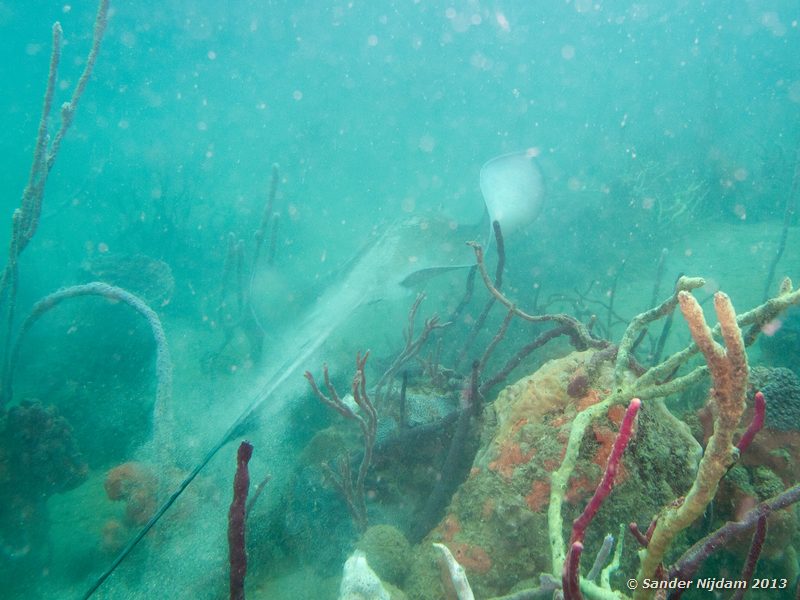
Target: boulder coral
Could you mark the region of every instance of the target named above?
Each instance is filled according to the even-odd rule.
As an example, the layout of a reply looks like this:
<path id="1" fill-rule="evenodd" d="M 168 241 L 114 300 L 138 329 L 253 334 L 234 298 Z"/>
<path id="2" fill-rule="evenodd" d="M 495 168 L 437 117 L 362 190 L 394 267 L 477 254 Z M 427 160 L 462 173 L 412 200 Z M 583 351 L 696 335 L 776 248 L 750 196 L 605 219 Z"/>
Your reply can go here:
<path id="1" fill-rule="evenodd" d="M 364 553 L 370 566 L 382 580 L 397 585 L 402 586 L 408 572 L 411 560 L 411 547 L 403 533 L 395 527 L 388 525 L 376 525 L 368 528 L 357 543 L 357 548 Z"/>
<path id="2" fill-rule="evenodd" d="M 125 523 L 129 526 L 140 526 L 146 523 L 157 509 L 157 479 L 144 464 L 136 462 L 126 462 L 108 471 L 104 484 L 108 498 L 114 501 L 121 501 L 125 503 Z"/>

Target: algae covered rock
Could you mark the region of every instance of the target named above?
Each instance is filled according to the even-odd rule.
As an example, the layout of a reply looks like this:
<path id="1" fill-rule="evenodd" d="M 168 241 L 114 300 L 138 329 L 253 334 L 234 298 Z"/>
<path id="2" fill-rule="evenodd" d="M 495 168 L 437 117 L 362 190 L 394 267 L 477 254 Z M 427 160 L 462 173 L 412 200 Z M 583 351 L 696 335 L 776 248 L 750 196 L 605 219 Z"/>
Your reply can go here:
<path id="1" fill-rule="evenodd" d="M 482 441 L 468 477 L 453 497 L 442 521 L 422 542 L 415 562 L 407 591 L 414 600 L 445 598 L 437 568 L 424 545 L 444 544 L 464 569 L 477 599 L 505 595 L 525 580 L 552 571 L 548 514 L 551 472 L 559 468 L 576 415 L 604 399 L 612 385 L 612 363 L 591 349 L 545 363 L 538 371 L 505 388 L 486 410 Z M 676 420 L 658 400 L 650 400 L 640 411 L 636 433 L 623 459 L 614 490 L 593 521 L 585 539 L 587 557 L 596 555 L 607 533 L 615 534 L 632 520 L 647 524 L 660 508 L 686 491 L 692 482 L 699 450 L 686 425 Z M 626 407 L 621 404 L 609 406 L 588 426 L 581 441 L 578 459 L 564 492 L 562 539 L 568 539 L 572 521 L 583 509 L 600 480 Z M 634 572 L 638 561 L 634 544 L 627 544 L 622 555 L 622 572 Z M 425 590 L 414 581 L 427 581 Z"/>

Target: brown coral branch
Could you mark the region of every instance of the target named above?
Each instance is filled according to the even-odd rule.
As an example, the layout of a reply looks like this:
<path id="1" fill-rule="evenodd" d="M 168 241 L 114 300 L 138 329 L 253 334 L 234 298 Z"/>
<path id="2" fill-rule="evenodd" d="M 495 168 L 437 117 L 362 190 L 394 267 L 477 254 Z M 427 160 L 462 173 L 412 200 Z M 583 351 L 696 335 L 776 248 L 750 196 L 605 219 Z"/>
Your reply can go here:
<path id="1" fill-rule="evenodd" d="M 487 346 L 479 362 L 478 373 L 482 373 L 491 355 L 497 346 L 503 339 L 514 315 L 513 311 L 509 310 L 506 315 L 502 323 L 494 337 Z"/>
<path id="2" fill-rule="evenodd" d="M 480 332 L 483 328 L 487 319 L 496 300 L 494 296 L 490 296 L 481 312 L 475 322 L 456 360 L 456 367 L 462 363 L 472 345 Z M 504 237 L 499 222 L 495 220 L 492 224 L 496 246 L 497 256 L 497 261 L 495 269 L 494 286 L 497 290 L 501 290 L 506 258 Z"/>
<path id="3" fill-rule="evenodd" d="M 569 328 L 564 325 L 560 325 L 539 335 L 533 340 L 516 352 L 497 373 L 483 382 L 480 387 L 480 393 L 483 395 L 494 386 L 506 379 L 513 369 L 517 367 L 525 357 L 538 348 L 559 336 L 569 334 Z"/>
<path id="4" fill-rule="evenodd" d="M 356 480 L 353 482 L 349 458 L 346 456 L 340 459 L 338 475 L 328 464 L 323 465 L 330 481 L 343 496 L 359 531 L 363 533 L 367 527 L 367 519 L 365 487 L 366 474 L 371 464 L 377 429 L 377 414 L 373 404 L 366 391 L 366 380 L 364 371 L 369 351 L 362 356 L 358 353 L 356 359 L 356 369 L 351 388 L 354 401 L 362 414 L 355 413 L 341 398 L 330 380 L 327 365 L 323 365 L 323 380 L 329 395 L 323 393 L 310 372 L 306 370 L 305 375 L 315 395 L 325 404 L 346 418 L 357 422 L 361 430 L 364 441 L 364 452 Z"/>
<path id="5" fill-rule="evenodd" d="M 373 393 L 377 401 L 383 398 L 383 391 L 385 387 L 399 370 L 418 354 L 434 330 L 446 327 L 451 323 L 440 323 L 438 315 L 434 315 L 424 321 L 423 328 L 417 337 L 414 337 L 416 316 L 421 303 L 426 295 L 420 292 L 409 310 L 406 328 L 403 333 L 405 343 L 403 348 L 380 378 L 374 388 Z"/>
<path id="6" fill-rule="evenodd" d="M 467 242 L 472 247 L 475 253 L 478 270 L 487 289 L 497 300 L 516 316 L 526 321 L 535 323 L 554 322 L 567 326 L 571 332 L 570 336 L 573 342 L 579 349 L 594 348 L 603 348 L 608 345 L 607 341 L 592 337 L 585 325 L 573 317 L 563 313 L 536 315 L 529 314 L 521 310 L 498 289 L 493 283 L 486 268 L 482 246 L 476 242 Z"/>

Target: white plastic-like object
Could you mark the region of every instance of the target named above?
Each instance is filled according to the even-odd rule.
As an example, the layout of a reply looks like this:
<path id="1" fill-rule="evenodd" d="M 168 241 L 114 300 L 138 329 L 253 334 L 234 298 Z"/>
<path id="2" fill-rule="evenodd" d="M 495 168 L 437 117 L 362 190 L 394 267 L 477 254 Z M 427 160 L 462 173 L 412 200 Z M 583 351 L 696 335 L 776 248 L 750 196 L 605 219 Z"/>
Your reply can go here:
<path id="1" fill-rule="evenodd" d="M 535 220 L 541 210 L 544 200 L 545 192 L 542 174 L 530 152 L 524 151 L 498 156 L 485 163 L 480 171 L 480 187 L 491 222 L 498 221 L 504 234 L 509 234 L 528 225 Z"/>

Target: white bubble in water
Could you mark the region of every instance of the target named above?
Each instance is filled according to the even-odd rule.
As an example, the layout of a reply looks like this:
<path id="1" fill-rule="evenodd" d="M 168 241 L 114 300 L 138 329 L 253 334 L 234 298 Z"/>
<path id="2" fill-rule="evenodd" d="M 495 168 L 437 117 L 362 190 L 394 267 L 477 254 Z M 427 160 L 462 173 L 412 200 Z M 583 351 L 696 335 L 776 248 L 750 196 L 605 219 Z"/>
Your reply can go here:
<path id="1" fill-rule="evenodd" d="M 770 30 L 773 35 L 777 37 L 780 37 L 786 34 L 787 28 L 781 21 L 777 12 L 770 11 L 762 14 L 760 19 L 762 26 Z"/>
<path id="2" fill-rule="evenodd" d="M 788 86 L 788 94 L 790 101 L 796 103 L 800 103 L 800 81 L 795 81 Z"/>
<path id="3" fill-rule="evenodd" d="M 425 134 L 420 138 L 418 148 L 423 151 L 423 152 L 430 153 L 435 149 L 436 141 L 434 137 L 428 134 Z"/>
<path id="4" fill-rule="evenodd" d="M 778 319 L 774 319 L 766 324 L 761 328 L 762 333 L 769 337 L 775 335 L 781 328 L 783 323 Z"/>
<path id="5" fill-rule="evenodd" d="M 119 37 L 120 42 L 127 48 L 133 48 L 136 44 L 136 36 L 133 32 L 127 31 L 122 33 Z"/>
<path id="6" fill-rule="evenodd" d="M 498 11 L 495 15 L 495 19 L 498 25 L 503 31 L 508 32 L 510 31 L 510 24 L 507 18 L 503 12 Z"/>
<path id="7" fill-rule="evenodd" d="M 575 47 L 571 45 L 564 45 L 561 50 L 561 56 L 566 60 L 572 60 L 575 56 Z"/>

